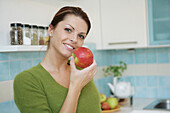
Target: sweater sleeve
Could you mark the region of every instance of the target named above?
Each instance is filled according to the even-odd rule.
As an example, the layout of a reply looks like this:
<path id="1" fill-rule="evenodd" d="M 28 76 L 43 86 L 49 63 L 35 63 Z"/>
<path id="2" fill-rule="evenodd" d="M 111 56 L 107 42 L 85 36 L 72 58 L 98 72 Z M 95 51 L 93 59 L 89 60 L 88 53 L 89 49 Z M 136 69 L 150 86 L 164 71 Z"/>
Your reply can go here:
<path id="1" fill-rule="evenodd" d="M 43 90 L 43 88 L 40 82 L 37 80 L 35 78 L 32 74 L 26 71 L 24 71 L 17 75 L 14 80 L 14 100 L 21 113 L 52 113 L 52 112 L 48 104 L 47 99 Z"/>

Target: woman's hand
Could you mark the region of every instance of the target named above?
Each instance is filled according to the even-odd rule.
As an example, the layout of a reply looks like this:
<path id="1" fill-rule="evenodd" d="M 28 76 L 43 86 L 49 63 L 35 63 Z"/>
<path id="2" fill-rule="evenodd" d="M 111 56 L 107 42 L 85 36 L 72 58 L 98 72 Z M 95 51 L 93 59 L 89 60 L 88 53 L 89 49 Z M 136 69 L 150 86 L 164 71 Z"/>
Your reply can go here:
<path id="1" fill-rule="evenodd" d="M 70 85 L 75 86 L 76 89 L 77 87 L 77 90 L 81 91 L 81 90 L 88 82 L 92 80 L 92 79 L 96 73 L 97 72 L 96 69 L 97 65 L 95 59 L 93 62 L 90 66 L 85 68 L 81 70 L 76 69 L 76 66 L 75 65 L 73 56 L 71 56 L 70 67 L 71 65 L 71 70 L 70 81 Z"/>

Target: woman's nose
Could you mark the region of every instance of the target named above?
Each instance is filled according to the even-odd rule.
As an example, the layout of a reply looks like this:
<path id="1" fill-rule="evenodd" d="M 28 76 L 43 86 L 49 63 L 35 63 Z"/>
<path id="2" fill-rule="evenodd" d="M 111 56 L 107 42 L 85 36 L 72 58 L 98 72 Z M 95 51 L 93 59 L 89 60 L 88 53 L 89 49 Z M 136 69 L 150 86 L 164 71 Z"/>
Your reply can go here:
<path id="1" fill-rule="evenodd" d="M 77 35 L 78 34 L 74 33 L 70 36 L 70 40 L 74 43 L 78 42 L 77 41 Z"/>

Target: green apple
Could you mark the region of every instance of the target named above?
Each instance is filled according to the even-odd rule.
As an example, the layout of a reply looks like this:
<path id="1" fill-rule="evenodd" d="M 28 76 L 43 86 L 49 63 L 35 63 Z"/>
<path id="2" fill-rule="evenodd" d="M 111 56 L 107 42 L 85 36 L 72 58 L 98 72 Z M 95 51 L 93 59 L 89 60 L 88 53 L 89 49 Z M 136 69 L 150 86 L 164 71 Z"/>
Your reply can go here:
<path id="1" fill-rule="evenodd" d="M 104 102 L 105 100 L 106 102 L 106 95 L 102 93 L 100 95 L 100 103 Z"/>
<path id="2" fill-rule="evenodd" d="M 109 98 L 105 101 L 109 104 L 111 109 L 115 108 L 118 104 L 118 102 L 117 98 L 111 97 Z"/>

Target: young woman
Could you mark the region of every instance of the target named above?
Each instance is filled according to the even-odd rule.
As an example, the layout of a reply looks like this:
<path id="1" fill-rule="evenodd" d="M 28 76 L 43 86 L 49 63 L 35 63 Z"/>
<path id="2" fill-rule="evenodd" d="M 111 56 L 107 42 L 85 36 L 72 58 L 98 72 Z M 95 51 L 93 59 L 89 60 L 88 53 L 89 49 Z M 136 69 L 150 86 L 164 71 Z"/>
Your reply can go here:
<path id="1" fill-rule="evenodd" d="M 89 19 L 85 12 L 79 7 L 63 7 L 57 12 L 49 26 L 49 30 L 48 30 L 50 37 L 48 44 L 48 48 L 46 52 L 45 56 L 41 63 L 31 68 L 20 73 L 15 77 L 14 82 L 14 98 L 15 102 L 21 113 L 101 113 L 100 100 L 99 93 L 94 83 L 93 78 L 96 72 L 96 67 L 97 65 L 94 59 L 93 64 L 86 68 L 82 70 L 77 70 L 74 63 L 74 59 L 71 55 L 74 50 L 75 49 L 82 46 L 87 35 L 91 27 Z M 69 66 L 67 63 L 70 56 L 71 56 L 71 60 Z"/>

